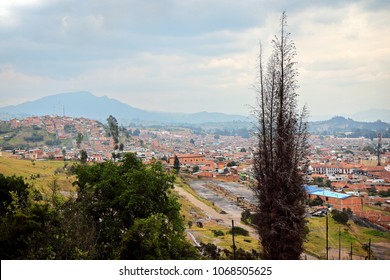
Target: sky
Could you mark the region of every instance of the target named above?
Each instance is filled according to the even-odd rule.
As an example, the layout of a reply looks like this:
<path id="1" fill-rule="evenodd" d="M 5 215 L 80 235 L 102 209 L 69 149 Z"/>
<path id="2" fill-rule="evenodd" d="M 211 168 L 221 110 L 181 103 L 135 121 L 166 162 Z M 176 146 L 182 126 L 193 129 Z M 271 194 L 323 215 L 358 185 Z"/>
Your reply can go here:
<path id="1" fill-rule="evenodd" d="M 163 0 L 159 1 L 111 0 L 0 0 L 0 107 L 18 104 L 58 93 L 80 91 L 88 91 L 97 96 L 108 96 L 138 108 L 154 111 L 191 113 L 203 111 L 248 115 L 255 104 L 255 93 L 252 87 L 256 78 L 260 41 L 266 55 L 270 53 L 272 36 L 278 34 L 281 14 L 285 10 L 288 18 L 288 31 L 297 48 L 298 85 L 298 102 L 300 106 L 307 105 L 311 116 L 332 115 L 346 115 L 369 109 L 390 109 L 390 1 L 365 0 L 361 1 L 332 1 L 198 0 Z"/>

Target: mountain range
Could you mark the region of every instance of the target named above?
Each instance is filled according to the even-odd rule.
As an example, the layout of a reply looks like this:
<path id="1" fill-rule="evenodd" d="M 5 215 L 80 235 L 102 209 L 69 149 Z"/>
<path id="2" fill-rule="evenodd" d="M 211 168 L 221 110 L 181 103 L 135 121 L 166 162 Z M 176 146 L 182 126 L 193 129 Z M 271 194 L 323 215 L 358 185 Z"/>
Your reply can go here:
<path id="1" fill-rule="evenodd" d="M 253 123 L 253 118 L 239 115 L 232 115 L 220 113 L 201 112 L 192 114 L 178 113 L 155 112 L 140 109 L 106 96 L 98 97 L 88 92 L 73 92 L 71 93 L 62 93 L 48 96 L 32 101 L 27 102 L 17 105 L 8 106 L 0 108 L 0 119 L 4 120 L 8 120 L 12 118 L 21 118 L 29 116 L 58 115 L 64 115 L 74 117 L 82 117 L 99 120 L 105 122 L 109 115 L 113 115 L 121 124 L 138 123 L 163 124 L 165 123 L 186 124 L 223 123 L 230 123 L 238 125 L 237 121 L 248 127 Z M 331 118 L 326 121 L 313 121 L 309 123 L 309 129 L 311 133 L 321 133 L 326 131 L 335 132 L 363 130 L 382 131 L 390 128 L 388 123 L 380 121 L 368 122 L 370 123 L 355 121 L 350 118 L 338 117 Z M 385 122 L 390 110 L 383 110 L 380 112 L 372 110 L 368 110 L 355 115 L 357 119 L 364 118 L 378 120 L 381 116 L 385 116 Z"/>
<path id="2" fill-rule="evenodd" d="M 8 106 L 0 108 L 0 119 L 6 119 L 30 116 L 35 115 L 65 115 L 73 117 L 83 117 L 97 120 L 105 122 L 109 115 L 113 115 L 120 123 L 125 124 L 132 122 L 180 123 L 195 123 L 216 122 L 249 121 L 248 117 L 237 115 L 231 115 L 220 113 L 201 112 L 192 114 L 156 112 L 148 111 L 136 108 L 124 103 L 106 96 L 98 97 L 88 92 L 74 92 L 72 93 L 63 93 L 44 97 L 37 100 L 23 103 L 19 105 Z"/>

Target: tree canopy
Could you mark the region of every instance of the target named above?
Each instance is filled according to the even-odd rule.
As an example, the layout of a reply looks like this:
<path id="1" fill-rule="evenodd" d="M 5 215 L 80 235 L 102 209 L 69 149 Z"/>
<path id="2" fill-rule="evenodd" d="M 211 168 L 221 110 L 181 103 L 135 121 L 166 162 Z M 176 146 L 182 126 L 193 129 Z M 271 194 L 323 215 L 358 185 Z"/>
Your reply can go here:
<path id="1" fill-rule="evenodd" d="M 196 249 L 186 241 L 184 226 L 177 197 L 171 193 L 175 177 L 165 171 L 158 161 L 146 166 L 132 154 L 126 154 L 119 163 L 111 161 L 89 165 L 81 164 L 75 167 L 77 194 L 76 198 L 65 201 L 60 201 L 47 198 L 34 198 L 30 187 L 20 178 L 0 176 L 3 191 L 1 198 L 4 205 L 0 219 L 0 258 L 6 259 L 193 259 L 198 257 Z M 53 188 L 53 196 L 57 189 Z"/>

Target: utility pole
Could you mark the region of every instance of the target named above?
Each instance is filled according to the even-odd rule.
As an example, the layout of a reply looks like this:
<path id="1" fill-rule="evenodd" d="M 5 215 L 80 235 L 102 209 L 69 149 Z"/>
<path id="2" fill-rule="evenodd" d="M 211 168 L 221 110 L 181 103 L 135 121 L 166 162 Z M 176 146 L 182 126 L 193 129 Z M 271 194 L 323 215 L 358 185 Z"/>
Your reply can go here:
<path id="1" fill-rule="evenodd" d="M 341 235 L 340 226 L 339 229 L 339 260 L 341 260 Z"/>
<path id="2" fill-rule="evenodd" d="M 369 238 L 368 253 L 368 260 L 372 259 L 371 258 L 371 238 Z"/>
<path id="3" fill-rule="evenodd" d="M 351 242 L 350 251 L 350 260 L 354 259 L 353 258 L 352 244 Z"/>
<path id="4" fill-rule="evenodd" d="M 328 211 L 327 209 L 326 218 L 326 259 L 327 261 L 329 256 L 328 253 L 329 248 L 328 245 Z"/>
<path id="5" fill-rule="evenodd" d="M 233 258 L 235 261 L 236 257 L 236 251 L 235 240 L 234 225 L 234 220 L 232 220 L 232 233 L 233 249 Z"/>

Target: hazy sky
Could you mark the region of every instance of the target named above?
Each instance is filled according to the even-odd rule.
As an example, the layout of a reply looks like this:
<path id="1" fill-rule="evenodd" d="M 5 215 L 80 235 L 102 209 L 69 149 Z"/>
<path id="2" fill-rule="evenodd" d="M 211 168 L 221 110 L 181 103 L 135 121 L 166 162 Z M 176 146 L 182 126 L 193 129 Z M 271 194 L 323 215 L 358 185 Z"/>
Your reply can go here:
<path id="1" fill-rule="evenodd" d="M 350 114 L 369 108 L 390 108 L 390 1 L 333 1 L 193 0 L 129 1 L 123 0 L 0 0 L 0 107 L 19 103 L 62 92 L 89 91 L 98 96 L 106 95 L 142 109 L 161 111 L 187 112 L 210 111 L 229 113 L 249 114 L 248 105 L 255 104 L 255 92 L 250 88 L 255 80 L 259 41 L 268 52 L 272 36 L 278 32 L 280 15 L 284 9 L 288 17 L 288 29 L 297 47 L 299 98 L 300 104 L 307 104 L 312 115 Z"/>

